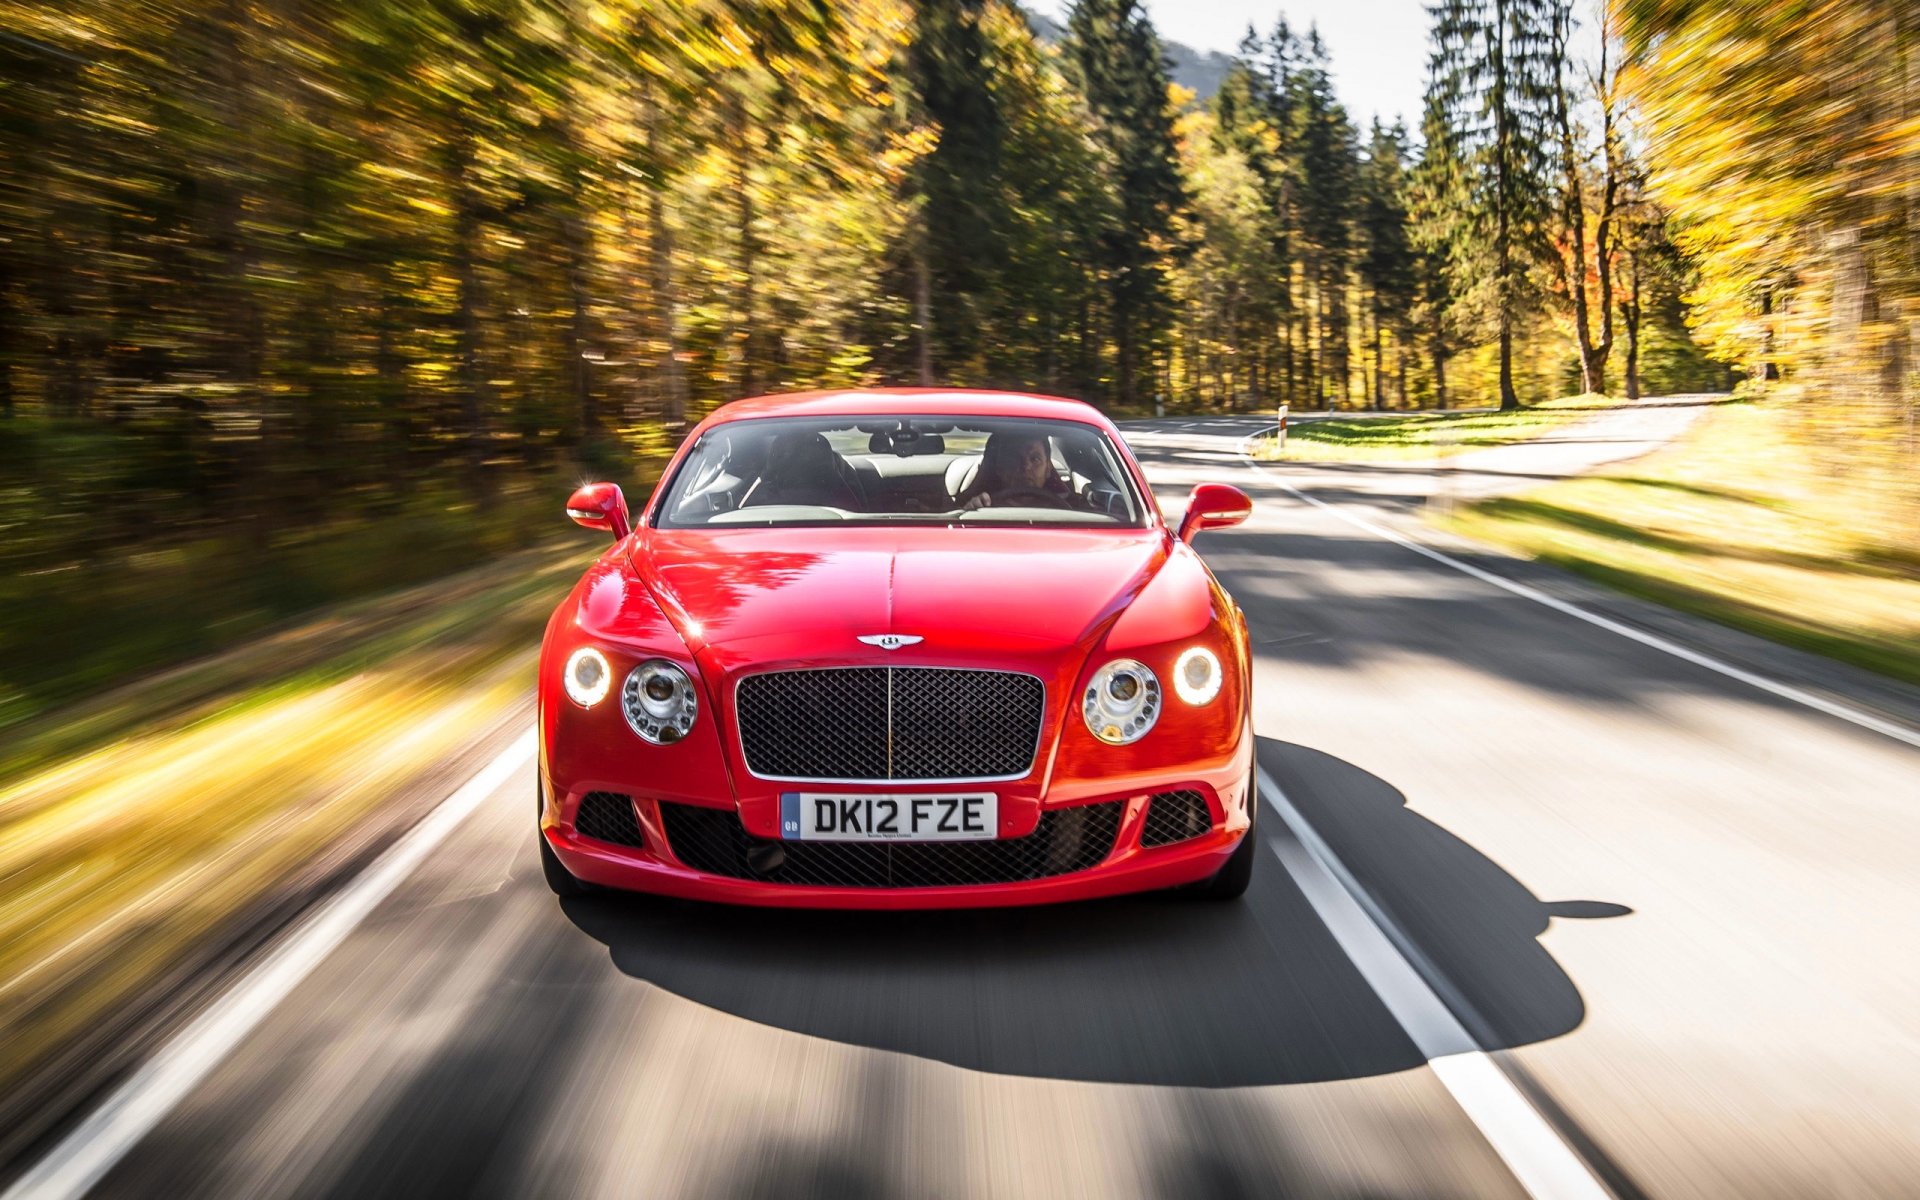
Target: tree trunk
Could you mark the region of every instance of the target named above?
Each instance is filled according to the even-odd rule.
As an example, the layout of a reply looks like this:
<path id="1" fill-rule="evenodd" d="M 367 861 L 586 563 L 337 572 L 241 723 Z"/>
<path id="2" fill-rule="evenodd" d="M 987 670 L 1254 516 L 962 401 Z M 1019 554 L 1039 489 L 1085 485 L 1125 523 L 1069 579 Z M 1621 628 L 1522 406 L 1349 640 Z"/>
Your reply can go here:
<path id="1" fill-rule="evenodd" d="M 1507 86 L 1506 37 L 1508 0 L 1496 0 L 1492 29 L 1491 58 L 1494 84 L 1490 102 L 1495 122 L 1494 145 L 1496 229 L 1495 297 L 1498 310 L 1499 370 L 1499 407 L 1503 412 L 1517 409 L 1520 403 L 1512 381 L 1512 320 L 1515 303 L 1514 270 L 1511 251 L 1511 222 L 1514 203 L 1513 156 L 1510 103 Z"/>
<path id="2" fill-rule="evenodd" d="M 1047 306 L 1044 316 L 1044 335 L 1042 369 L 1042 376 L 1045 386 L 1050 393 L 1059 391 L 1057 359 L 1058 338 L 1056 309 L 1052 306 Z"/>
<path id="3" fill-rule="evenodd" d="M 1384 407 L 1383 348 L 1380 311 L 1377 303 L 1372 310 L 1372 341 L 1373 409 L 1378 411 Z"/>
<path id="4" fill-rule="evenodd" d="M 1555 254 L 1556 266 L 1572 309 L 1575 341 L 1582 374 L 1582 394 L 1592 394 L 1599 390 L 1586 284 L 1588 258 L 1585 201 L 1579 167 L 1576 137 L 1571 117 L 1565 75 L 1570 63 L 1567 44 L 1570 6 L 1559 2 L 1553 9 L 1553 47 L 1555 67 L 1553 111 L 1561 169 L 1561 211 L 1567 227 L 1568 249 Z"/>
<path id="5" fill-rule="evenodd" d="M 246 196 L 242 182 L 250 173 L 252 164 L 249 150 L 253 85 L 248 67 L 252 56 L 252 9 L 240 0 L 229 0 L 219 24 L 226 34 L 222 57 L 226 71 L 219 93 L 230 153 L 206 177 L 212 195 L 216 251 L 226 270 L 223 323 L 226 334 L 224 374 L 245 402 L 256 400 L 265 332 L 253 293 L 254 245 L 244 226 Z"/>
<path id="6" fill-rule="evenodd" d="M 679 354 L 672 234 L 667 224 L 663 182 L 657 178 L 648 180 L 648 244 L 650 301 L 658 339 L 662 351 L 658 370 L 662 421 L 669 432 L 678 435 L 685 428 L 687 395 Z M 648 159 L 657 169 L 664 155 L 660 133 L 661 112 L 658 104 L 649 93 L 643 101 L 646 107 L 646 139 Z"/>
<path id="7" fill-rule="evenodd" d="M 1397 401 L 1397 406 L 1403 410 L 1409 407 L 1407 387 L 1408 364 L 1407 339 L 1404 335 L 1409 331 L 1404 326 L 1396 329 Z"/>
<path id="8" fill-rule="evenodd" d="M 912 248 L 915 292 L 915 326 L 917 357 L 917 377 L 920 387 L 932 387 L 934 379 L 932 341 L 931 271 L 928 257 L 927 234 L 923 227 L 914 233 Z"/>
<path id="9" fill-rule="evenodd" d="M 1078 304 L 1076 349 L 1079 398 L 1087 399 L 1093 387 L 1093 362 L 1091 354 L 1091 317 L 1089 296 L 1083 288 Z"/>
<path id="10" fill-rule="evenodd" d="M 1781 376 L 1779 368 L 1772 355 L 1775 338 L 1775 331 L 1773 318 L 1775 311 L 1774 295 L 1771 287 L 1763 284 L 1761 288 L 1760 300 L 1763 323 L 1761 335 L 1762 348 L 1760 360 L 1755 369 L 1756 378 L 1765 381 L 1777 381 Z"/>
<path id="11" fill-rule="evenodd" d="M 737 90 L 732 97 L 736 175 L 736 223 L 741 275 L 736 304 L 739 329 L 735 339 L 739 346 L 740 360 L 736 392 L 741 397 L 754 395 L 756 386 L 755 361 L 756 340 L 755 329 L 757 245 L 753 230 L 755 216 L 750 173 L 751 148 L 748 143 L 744 102 Z"/>
<path id="12" fill-rule="evenodd" d="M 15 412 L 14 375 L 15 330 L 19 315 L 12 304 L 13 264 L 14 246 L 0 243 L 0 419 L 12 418 Z"/>
<path id="13" fill-rule="evenodd" d="M 491 502 L 491 487 L 484 468 L 487 455 L 487 421 L 491 405 L 488 380 L 482 353 L 482 293 L 479 262 L 481 227 L 480 200 L 474 195 L 469 178 L 475 152 L 473 135 L 464 114 L 457 115 L 449 152 L 448 174 L 454 213 L 453 263 L 457 292 L 457 318 L 462 427 L 469 484 L 483 505 Z"/>
<path id="14" fill-rule="evenodd" d="M 1286 401 L 1291 405 L 1298 400 L 1294 343 L 1294 319 L 1292 314 L 1288 313 L 1281 322 L 1282 346 L 1283 393 Z"/>
<path id="15" fill-rule="evenodd" d="M 1639 360 L 1641 317 L 1641 284 L 1638 254 L 1630 251 L 1628 256 L 1629 292 L 1620 302 L 1622 320 L 1626 335 L 1624 378 L 1625 397 L 1630 401 L 1641 399 L 1641 382 L 1639 374 Z"/>
<path id="16" fill-rule="evenodd" d="M 568 194 L 562 198 L 559 221 L 569 313 L 561 335 L 568 391 L 580 424 L 580 442 L 583 447 L 593 442 L 602 430 L 592 370 L 592 326 L 589 275 L 592 256 L 591 236 L 586 217 L 585 181 L 579 166 L 579 147 L 571 113 L 566 113 L 556 124 L 556 134 L 565 163 L 564 176 Z"/>
<path id="17" fill-rule="evenodd" d="M 1499 407 L 1501 411 L 1513 411 L 1521 407 L 1512 379 L 1512 341 L 1511 314 L 1503 307 L 1499 315 Z"/>

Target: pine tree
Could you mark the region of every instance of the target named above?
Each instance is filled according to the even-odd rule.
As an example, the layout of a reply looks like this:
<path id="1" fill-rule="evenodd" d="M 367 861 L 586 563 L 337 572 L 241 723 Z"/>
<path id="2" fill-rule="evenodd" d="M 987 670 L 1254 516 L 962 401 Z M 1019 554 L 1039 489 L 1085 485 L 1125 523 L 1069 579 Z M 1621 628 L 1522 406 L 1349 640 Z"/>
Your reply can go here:
<path id="1" fill-rule="evenodd" d="M 1326 405 L 1335 405 L 1349 394 L 1351 370 L 1349 344 L 1348 281 L 1351 268 L 1358 165 L 1355 131 L 1343 107 L 1334 99 L 1327 52 L 1316 30 L 1310 30 L 1304 51 L 1289 78 L 1293 185 L 1297 205 L 1300 253 L 1311 294 L 1313 334 L 1307 368 L 1308 391 Z"/>
<path id="2" fill-rule="evenodd" d="M 982 21 L 988 0 L 923 0 L 917 7 L 907 60 L 918 111 L 938 140 L 916 165 L 915 185 L 920 201 L 920 226 L 916 240 L 915 289 L 925 289 L 919 314 L 923 384 L 936 376 L 949 379 L 980 352 L 980 325 L 1006 260 L 1004 203 L 1000 187 L 1005 122 L 993 91 L 990 49 Z"/>
<path id="3" fill-rule="evenodd" d="M 1124 404 L 1135 401 L 1139 370 L 1152 368 L 1173 321 L 1166 276 L 1169 257 L 1175 252 L 1174 221 L 1186 204 L 1168 92 L 1169 70 L 1157 36 L 1139 0 L 1077 0 L 1069 17 L 1069 56 L 1077 81 L 1098 123 L 1098 133 L 1113 159 L 1120 204 L 1119 218 L 1103 246 L 1111 299 L 1118 399 Z"/>
<path id="4" fill-rule="evenodd" d="M 1448 136 L 1442 103 L 1430 90 L 1425 106 L 1422 149 L 1410 178 L 1409 198 L 1415 301 L 1415 321 L 1426 343 L 1436 407 L 1448 408 L 1446 368 L 1454 348 L 1452 341 L 1456 302 L 1453 287 L 1455 248 L 1472 234 L 1464 215 L 1465 168 L 1456 155 L 1455 140 Z"/>
<path id="5" fill-rule="evenodd" d="M 1532 304 L 1529 269 L 1541 254 L 1541 236 L 1550 194 L 1548 183 L 1551 105 L 1555 94 L 1552 0 L 1439 0 L 1429 10 L 1434 22 L 1429 101 L 1441 120 L 1429 123 L 1429 137 L 1437 132 L 1449 143 L 1444 152 L 1464 164 L 1466 185 L 1452 190 L 1448 201 L 1457 205 L 1470 236 L 1452 239 L 1450 263 L 1455 285 L 1494 326 L 1498 344 L 1500 406 L 1504 411 L 1520 405 L 1511 374 L 1514 331 Z"/>
<path id="6" fill-rule="evenodd" d="M 1268 390 L 1291 402 L 1297 398 L 1298 374 L 1295 348 L 1306 340 L 1295 332 L 1299 312 L 1295 282 L 1298 244 L 1293 93 L 1291 84 L 1298 49 L 1283 17 L 1270 38 L 1264 41 L 1250 27 L 1213 103 L 1216 137 L 1222 148 L 1238 151 L 1254 174 L 1266 206 L 1267 255 L 1274 273 L 1264 286 L 1264 310 L 1257 315 L 1267 319 L 1257 351 Z"/>
<path id="7" fill-rule="evenodd" d="M 1406 132 L 1399 124 L 1387 129 L 1376 118 L 1372 126 L 1366 162 L 1360 174 L 1360 212 L 1358 220 L 1363 246 L 1358 265 L 1358 276 L 1367 290 L 1371 322 L 1372 377 L 1371 402 L 1376 409 L 1384 405 L 1383 331 L 1391 326 L 1397 350 L 1404 356 L 1406 333 L 1414 300 L 1414 261 L 1409 239 L 1405 160 Z"/>
<path id="8" fill-rule="evenodd" d="M 1569 47 L 1574 20 L 1570 0 L 1551 0 L 1553 91 L 1551 109 L 1556 153 L 1559 229 L 1555 230 L 1553 259 L 1560 290 L 1569 306 L 1581 368 L 1583 393 L 1605 391 L 1605 368 L 1614 343 L 1613 295 L 1621 136 L 1617 126 L 1616 70 L 1610 70 L 1611 37 L 1602 40 L 1593 97 L 1600 120 L 1597 178 L 1590 161 L 1593 157 L 1572 114 L 1581 101 L 1570 78 L 1575 68 Z"/>

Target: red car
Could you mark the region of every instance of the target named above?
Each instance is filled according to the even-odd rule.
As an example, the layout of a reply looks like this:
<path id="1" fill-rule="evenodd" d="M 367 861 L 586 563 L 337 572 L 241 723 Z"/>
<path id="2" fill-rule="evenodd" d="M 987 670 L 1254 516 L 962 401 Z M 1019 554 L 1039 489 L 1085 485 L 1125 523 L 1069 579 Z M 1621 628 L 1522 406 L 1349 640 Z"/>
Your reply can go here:
<path id="1" fill-rule="evenodd" d="M 1248 637 L 1243 614 L 1189 545 L 1197 532 L 1244 521 L 1251 501 L 1223 484 L 1197 486 L 1177 531 L 1164 524 L 1142 472 L 1112 424 L 1089 405 L 1065 399 L 983 392 L 883 390 L 764 397 L 726 405 L 693 430 L 635 523 L 616 485 L 588 484 L 568 501 L 570 517 L 615 539 L 550 618 L 539 663 L 539 842 L 547 881 L 562 896 L 602 887 L 749 904 L 853 908 L 953 907 L 1043 903 L 1182 886 L 1222 899 L 1243 894 L 1256 856 Z"/>

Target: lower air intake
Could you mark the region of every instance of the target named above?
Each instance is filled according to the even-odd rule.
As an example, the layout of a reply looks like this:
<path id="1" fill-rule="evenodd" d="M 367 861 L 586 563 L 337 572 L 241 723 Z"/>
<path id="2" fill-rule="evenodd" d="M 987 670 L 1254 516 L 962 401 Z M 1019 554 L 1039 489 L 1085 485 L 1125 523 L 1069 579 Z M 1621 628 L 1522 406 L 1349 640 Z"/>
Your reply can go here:
<path id="1" fill-rule="evenodd" d="M 788 885 L 889 888 L 915 888 L 1017 883 L 1073 873 L 1099 865 L 1113 849 L 1122 813 L 1123 802 L 1107 802 L 1044 812 L 1034 832 L 1026 837 L 972 842 L 904 843 L 843 843 L 808 841 L 770 841 L 748 835 L 734 812 L 668 803 L 660 805 L 670 849 L 686 866 L 710 874 Z M 758 872 L 749 864 L 749 853 L 757 848 L 778 846 L 784 853 L 774 867 Z"/>
<path id="2" fill-rule="evenodd" d="M 645 842 L 637 822 L 631 797 L 623 794 L 592 792 L 584 797 L 575 816 L 575 829 L 581 836 L 598 841 L 626 847 L 644 848 Z"/>
<path id="3" fill-rule="evenodd" d="M 1146 847 L 1166 846 L 1208 834 L 1212 827 L 1212 817 L 1205 798 L 1199 791 L 1183 790 L 1156 794 L 1151 797 L 1141 836 L 1141 846 Z"/>

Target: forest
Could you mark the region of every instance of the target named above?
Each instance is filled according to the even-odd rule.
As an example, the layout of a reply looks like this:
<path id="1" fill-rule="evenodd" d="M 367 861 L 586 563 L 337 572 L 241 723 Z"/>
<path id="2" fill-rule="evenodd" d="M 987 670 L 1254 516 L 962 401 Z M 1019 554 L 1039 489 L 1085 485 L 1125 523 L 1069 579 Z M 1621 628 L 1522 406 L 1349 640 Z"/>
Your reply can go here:
<path id="1" fill-rule="evenodd" d="M 639 483 L 693 421 L 730 398 L 860 383 L 1006 387 L 1079 396 L 1117 415 L 1181 409 L 1512 407 L 1577 393 L 1652 394 L 1775 385 L 1801 387 L 1817 451 L 1885 493 L 1913 497 L 1920 364 L 1920 23 L 1900 0 L 1698 4 L 1692 0 L 1434 0 L 1428 90 L 1416 123 L 1358 123 L 1335 96 L 1335 64 L 1313 28 L 1250 30 L 1213 96 L 1172 86 L 1165 49 L 1139 0 L 1077 0 L 1056 39 L 1007 0 L 0 0 L 0 525 L 6 658 L 0 713 L 39 706 L 49 681 L 86 682 L 61 634 L 87 620 L 134 620 L 178 652 L 323 599 L 423 578 L 546 534 L 558 480 L 602 472 Z"/>

